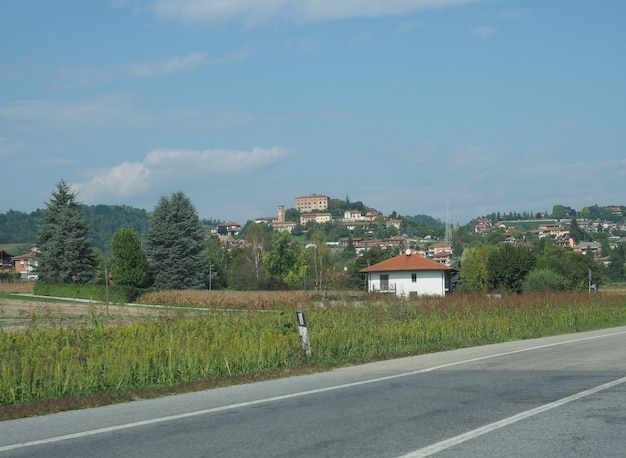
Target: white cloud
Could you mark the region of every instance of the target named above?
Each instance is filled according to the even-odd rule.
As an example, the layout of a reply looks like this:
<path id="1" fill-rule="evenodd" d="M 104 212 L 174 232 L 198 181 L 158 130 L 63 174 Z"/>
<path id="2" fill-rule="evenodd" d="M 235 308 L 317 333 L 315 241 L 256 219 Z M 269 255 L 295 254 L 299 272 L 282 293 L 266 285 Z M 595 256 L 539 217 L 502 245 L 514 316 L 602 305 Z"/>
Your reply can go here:
<path id="1" fill-rule="evenodd" d="M 81 134 L 105 128 L 191 130 L 204 130 L 217 129 L 242 124 L 251 120 L 253 116 L 233 111 L 216 112 L 198 109 L 186 109 L 155 111 L 146 110 L 138 106 L 135 95 L 130 93 L 116 93 L 94 98 L 75 101 L 67 101 L 52 99 L 21 101 L 0 105 L 0 119 L 7 130 L 12 126 L 14 130 L 41 133 L 42 129 L 62 136 Z"/>
<path id="2" fill-rule="evenodd" d="M 49 99 L 45 99 L 13 102 L 0 106 L 0 119 L 7 123 L 19 124 L 25 129 L 45 129 L 56 130 L 92 129 L 123 124 L 132 119 L 132 125 L 145 124 L 148 114 L 139 111 L 134 105 L 132 95 L 125 93 L 119 93 L 100 97 L 78 101 L 64 101 Z"/>
<path id="3" fill-rule="evenodd" d="M 73 187 L 79 192 L 81 201 L 89 203 L 132 198 L 147 193 L 158 191 L 164 187 L 186 188 L 193 187 L 208 180 L 214 180 L 227 175 L 231 176 L 250 171 L 275 162 L 290 154 L 285 148 L 277 147 L 265 148 L 255 147 L 248 151 L 220 149 L 202 150 L 164 149 L 156 149 L 148 153 L 142 162 L 125 162 L 108 169 L 96 171 L 90 180 L 74 184 Z"/>
<path id="4" fill-rule="evenodd" d="M 447 163 L 450 168 L 459 169 L 472 170 L 476 169 L 483 170 L 497 166 L 505 162 L 504 156 L 506 155 L 506 151 L 496 148 L 470 145 L 456 148 L 447 155 Z"/>
<path id="5" fill-rule="evenodd" d="M 471 34 L 472 32 L 472 34 L 481 38 L 487 38 L 493 35 L 496 31 L 497 30 L 493 27 L 488 25 L 483 25 L 472 29 Z"/>
<path id="6" fill-rule="evenodd" d="M 80 194 L 80 199 L 86 202 L 98 202 L 100 199 L 106 201 L 107 197 L 130 198 L 149 189 L 151 180 L 154 175 L 142 162 L 126 162 L 102 172 L 93 178 L 89 182 L 72 184 L 72 188 Z"/>
<path id="7" fill-rule="evenodd" d="M 231 21 L 241 21 L 250 27 L 277 19 L 299 22 L 320 22 L 356 18 L 367 18 L 402 15 L 430 9 L 444 8 L 483 2 L 487 0 L 392 0 L 382 1 L 344 0 L 340 1 L 326 0 L 228 0 L 155 0 L 152 8 L 155 13 L 163 18 L 192 23 L 215 23 Z"/>
<path id="8" fill-rule="evenodd" d="M 207 172 L 212 174 L 226 172 L 234 172 L 257 167 L 274 161 L 288 154 L 286 149 L 274 147 L 268 149 L 255 147 L 248 151 L 217 149 L 199 151 L 195 150 L 161 149 L 153 150 L 146 156 L 145 164 L 151 167 L 172 171 L 176 170 L 181 171 L 188 170 L 192 166 L 191 173 Z"/>
<path id="9" fill-rule="evenodd" d="M 178 73 L 192 71 L 206 62 L 207 56 L 207 52 L 194 52 L 182 57 L 175 57 L 146 62 L 135 63 L 126 67 L 124 73 L 133 78 L 147 78 L 163 76 Z"/>
<path id="10" fill-rule="evenodd" d="M 448 201 L 452 211 L 452 222 L 464 224 L 474 218 L 494 212 L 527 212 L 551 211 L 553 205 L 559 203 L 577 208 L 593 205 L 619 205 L 623 200 L 624 183 L 626 179 L 626 159 L 605 160 L 589 158 L 586 162 L 566 162 L 551 146 L 537 145 L 517 153 L 505 148 L 479 146 L 463 146 L 446 152 L 440 147 L 420 148 L 425 151 L 432 150 L 438 159 L 438 167 L 429 167 L 430 173 L 422 173 L 424 165 L 413 166 L 408 163 L 402 170 L 413 168 L 421 175 L 414 180 L 400 171 L 395 181 L 382 181 L 375 187 L 369 184 L 361 189 L 351 189 L 350 194 L 358 195 L 359 199 L 387 214 L 394 210 L 403 215 L 425 214 L 441 219 L 445 217 L 445 206 Z"/>
<path id="11" fill-rule="evenodd" d="M 414 20 L 410 20 L 406 21 L 403 21 L 396 27 L 396 31 L 400 34 L 407 34 L 418 28 L 422 26 L 422 22 Z"/>
<path id="12" fill-rule="evenodd" d="M 218 56 L 209 56 L 207 52 L 195 51 L 183 56 L 176 56 L 132 63 L 125 65 L 102 68 L 90 66 L 67 66 L 62 68 L 59 73 L 60 77 L 65 81 L 82 86 L 91 86 L 109 83 L 116 80 L 125 79 L 142 79 L 162 77 L 177 74 L 191 72 L 206 65 L 228 65 L 248 57 L 251 53 L 246 50 L 239 50 L 229 54 Z"/>
<path id="13" fill-rule="evenodd" d="M 496 211 L 550 211 L 553 205 L 558 203 L 579 207 L 597 204 L 602 205 L 612 205 L 623 200 L 623 183 L 626 176 L 626 160 L 612 160 L 569 163 L 556 159 L 552 162 L 549 155 L 539 160 L 530 160 L 522 154 L 518 157 L 509 155 L 498 162 L 488 162 L 483 164 L 485 176 L 478 180 L 465 180 L 461 177 L 451 182 L 450 186 L 454 201 L 452 204 L 460 221 L 467 221 L 472 218 Z"/>
<path id="14" fill-rule="evenodd" d="M 502 19 L 517 19 L 522 18 L 526 16 L 530 13 L 530 10 L 525 8 L 519 8 L 515 9 L 512 9 L 503 11 L 498 14 L 498 17 Z"/>
<path id="15" fill-rule="evenodd" d="M 0 137 L 0 158 L 4 158 L 13 156 L 18 154 L 24 151 L 25 145 L 20 141 L 16 139 L 4 137 Z"/>

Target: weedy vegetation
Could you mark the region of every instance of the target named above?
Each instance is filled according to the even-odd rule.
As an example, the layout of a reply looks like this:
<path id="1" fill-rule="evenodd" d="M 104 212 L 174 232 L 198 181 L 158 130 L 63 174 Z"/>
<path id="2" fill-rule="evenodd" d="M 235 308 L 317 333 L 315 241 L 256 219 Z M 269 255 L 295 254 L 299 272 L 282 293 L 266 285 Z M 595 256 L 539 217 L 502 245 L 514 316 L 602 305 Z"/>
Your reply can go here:
<path id="1" fill-rule="evenodd" d="M 383 295 L 345 294 L 324 299 L 310 292 L 268 292 L 173 291 L 151 293 L 141 298 L 141 302 L 202 310 L 192 315 L 165 313 L 135 321 L 112 324 L 96 315 L 76 325 L 51 327 L 39 325 L 37 314 L 32 315 L 28 328 L 19 331 L 5 330 L 0 331 L 0 415 L 20 406 L 33 406 L 57 400 L 54 409 L 75 408 L 77 404 L 62 400 L 90 399 L 96 404 L 129 399 L 121 393 L 132 393 L 136 396 L 165 389 L 176 393 L 176 387 L 207 387 L 206 381 L 251 380 L 258 374 L 270 377 L 397 357 L 470 346 L 626 325 L 626 296 L 619 294 L 569 294 L 515 295 L 492 298 L 481 295 L 450 295 L 444 298 L 422 297 L 403 299 Z M 295 311 L 305 311 L 313 356 L 306 357 L 302 349 Z M 22 412 L 39 412 L 35 407 Z"/>

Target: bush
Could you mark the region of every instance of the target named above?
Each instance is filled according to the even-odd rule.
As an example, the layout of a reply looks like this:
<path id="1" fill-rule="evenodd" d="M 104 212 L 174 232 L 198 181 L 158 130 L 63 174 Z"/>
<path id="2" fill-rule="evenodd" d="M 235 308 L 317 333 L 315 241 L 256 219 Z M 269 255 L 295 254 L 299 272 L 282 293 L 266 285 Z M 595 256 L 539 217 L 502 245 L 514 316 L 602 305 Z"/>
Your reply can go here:
<path id="1" fill-rule="evenodd" d="M 104 285 L 88 285 L 60 283 L 49 283 L 41 281 L 37 281 L 34 286 L 34 294 L 45 296 L 75 298 L 84 299 L 103 302 L 107 300 L 107 293 L 109 302 L 118 303 L 123 303 L 132 302 L 138 298 L 141 292 L 138 288 L 115 285 L 110 285 L 107 292 L 107 287 Z"/>
<path id="2" fill-rule="evenodd" d="M 12 270 L 8 271 L 4 271 L 0 272 L 0 282 L 16 282 L 21 279 L 21 277 L 20 273 Z"/>
<path id="3" fill-rule="evenodd" d="M 561 275 L 549 269 L 540 268 L 532 271 L 525 277 L 522 283 L 522 289 L 523 293 L 546 292 L 554 291 L 553 292 L 565 290 L 565 284 L 566 286 L 565 278 Z"/>

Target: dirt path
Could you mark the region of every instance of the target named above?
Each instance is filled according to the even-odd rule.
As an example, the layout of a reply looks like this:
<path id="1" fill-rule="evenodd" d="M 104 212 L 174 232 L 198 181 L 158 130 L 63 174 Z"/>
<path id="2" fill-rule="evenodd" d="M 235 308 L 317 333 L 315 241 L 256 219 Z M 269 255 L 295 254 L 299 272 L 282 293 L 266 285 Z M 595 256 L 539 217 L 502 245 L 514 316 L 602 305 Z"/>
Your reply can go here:
<path id="1" fill-rule="evenodd" d="M 54 327 L 85 324 L 92 324 L 96 321 L 107 324 L 122 324 L 151 317 L 158 317 L 173 313 L 180 314 L 180 311 L 173 311 L 167 308 L 157 307 L 125 306 L 88 302 L 71 302 L 67 301 L 55 302 L 48 300 L 38 300 L 37 298 L 13 299 L 0 298 L 0 329 L 5 330 L 19 330 L 34 326 L 41 327 Z"/>

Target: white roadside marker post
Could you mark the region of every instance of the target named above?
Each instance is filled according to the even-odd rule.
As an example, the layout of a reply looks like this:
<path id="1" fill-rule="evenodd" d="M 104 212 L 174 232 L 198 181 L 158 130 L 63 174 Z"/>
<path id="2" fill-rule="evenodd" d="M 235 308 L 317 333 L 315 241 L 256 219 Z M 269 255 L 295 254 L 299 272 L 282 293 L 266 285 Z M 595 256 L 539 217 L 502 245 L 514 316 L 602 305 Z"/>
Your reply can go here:
<path id="1" fill-rule="evenodd" d="M 309 357 L 311 356 L 311 349 L 306 323 L 304 312 L 297 310 L 296 313 L 298 321 L 299 329 L 299 333 L 301 337 L 302 346 L 305 351 L 306 356 Z"/>

